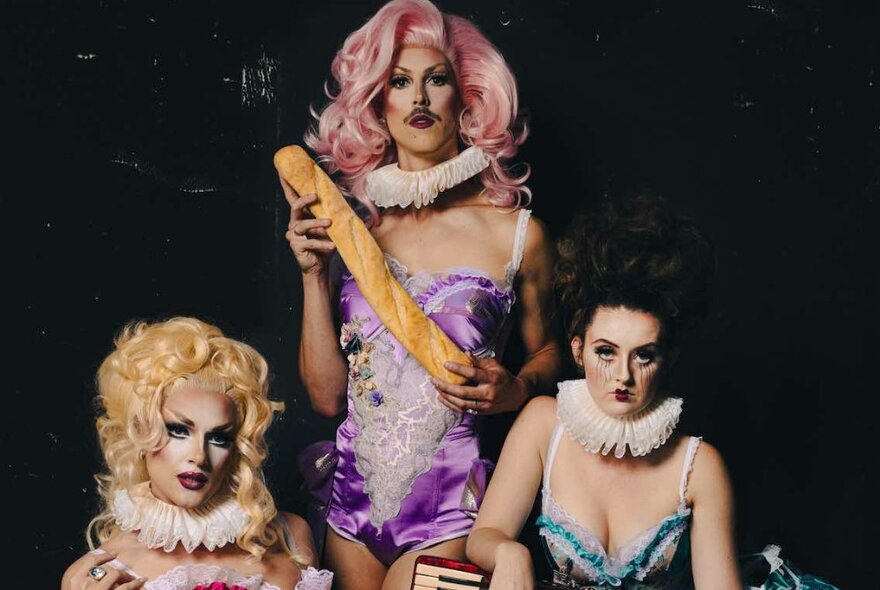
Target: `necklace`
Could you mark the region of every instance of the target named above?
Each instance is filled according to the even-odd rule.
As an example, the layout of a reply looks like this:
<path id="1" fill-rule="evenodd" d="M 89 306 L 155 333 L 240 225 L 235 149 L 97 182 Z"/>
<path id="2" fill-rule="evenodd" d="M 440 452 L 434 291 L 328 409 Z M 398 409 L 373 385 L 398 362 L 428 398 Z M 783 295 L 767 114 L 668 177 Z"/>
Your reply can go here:
<path id="1" fill-rule="evenodd" d="M 167 552 L 173 551 L 179 541 L 189 554 L 200 545 L 204 545 L 209 551 L 235 541 L 251 520 L 234 496 L 204 505 L 195 509 L 188 509 L 172 505 L 157 499 L 152 493 L 148 482 L 143 482 L 128 490 L 118 490 L 115 494 L 112 513 L 117 523 L 123 531 L 138 531 L 137 539 L 152 549 L 161 547 Z"/>
<path id="2" fill-rule="evenodd" d="M 400 169 L 396 162 L 371 171 L 366 177 L 365 196 L 376 205 L 380 207 L 388 207 L 395 206 L 406 207 L 412 204 L 417 208 L 431 204 L 440 193 L 474 176 L 490 165 L 490 159 L 483 150 L 476 146 L 471 146 L 452 158 L 425 170 L 415 171 L 405 171 Z"/>
<path id="3" fill-rule="evenodd" d="M 560 382 L 557 398 L 557 416 L 571 437 L 577 441 L 589 452 L 606 455 L 614 449 L 614 457 L 623 458 L 629 446 L 629 453 L 635 457 L 646 455 L 666 442 L 676 427 L 682 410 L 683 399 L 675 397 L 655 397 L 646 407 L 631 415 L 620 417 L 610 416 L 602 411 L 590 395 L 585 379 Z"/>

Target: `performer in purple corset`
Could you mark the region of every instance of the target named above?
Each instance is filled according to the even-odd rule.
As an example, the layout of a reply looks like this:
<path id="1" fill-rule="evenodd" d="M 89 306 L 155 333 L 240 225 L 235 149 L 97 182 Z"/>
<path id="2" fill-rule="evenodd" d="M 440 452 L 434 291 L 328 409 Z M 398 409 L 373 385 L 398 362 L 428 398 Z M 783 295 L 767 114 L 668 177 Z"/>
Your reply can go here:
<path id="1" fill-rule="evenodd" d="M 334 248 L 325 231 L 331 221 L 313 218 L 306 212 L 315 195 L 298 195 L 282 181 L 292 211 L 287 237 L 302 272 L 304 296 L 300 372 L 315 411 L 333 417 L 347 408 L 347 418 L 338 430 L 325 551 L 326 561 L 341 589 L 408 588 L 416 555 L 423 552 L 461 560 L 485 481 L 485 464 L 479 456 L 478 426 L 481 415 L 517 411 L 534 393 L 551 391 L 561 363 L 550 329 L 552 253 L 544 228 L 530 217 L 526 166 L 518 176 L 507 166 L 527 134 L 519 119 L 515 79 L 500 53 L 469 20 L 441 13 L 427 0 L 394 0 L 347 38 L 331 65 L 336 90 L 305 140 L 344 189 L 360 201 L 370 216 L 371 232 L 385 254 L 389 268 L 417 303 L 474 361 L 473 367 L 452 364 L 448 369 L 469 379 L 462 387 L 434 379 L 381 324 L 347 271 L 335 276 L 330 269 Z M 498 363 L 514 322 L 524 342 L 527 360 L 515 376 Z"/>

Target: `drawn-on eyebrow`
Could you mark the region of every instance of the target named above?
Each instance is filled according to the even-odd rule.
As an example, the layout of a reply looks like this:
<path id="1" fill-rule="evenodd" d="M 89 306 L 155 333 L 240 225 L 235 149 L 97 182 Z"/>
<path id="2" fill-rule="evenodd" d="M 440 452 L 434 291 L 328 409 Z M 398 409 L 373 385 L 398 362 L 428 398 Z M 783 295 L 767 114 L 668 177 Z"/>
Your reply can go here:
<path id="1" fill-rule="evenodd" d="M 195 425 L 193 421 L 188 418 L 184 415 L 169 409 L 168 412 L 174 416 L 175 420 L 189 427 L 193 428 Z M 220 425 L 212 429 L 210 432 L 218 432 L 231 430 L 235 425 L 234 421 L 233 421 Z"/>
<path id="2" fill-rule="evenodd" d="M 177 421 L 187 426 L 191 427 L 195 426 L 194 422 L 182 414 L 169 409 L 167 411 L 174 416 Z"/>
<path id="3" fill-rule="evenodd" d="M 427 74 L 432 73 L 438 68 L 442 67 L 446 67 L 446 62 L 440 62 L 425 69 L 423 72 Z M 408 74 L 412 74 L 412 71 L 402 66 L 398 65 L 393 65 L 394 69 L 400 70 Z"/>
<path id="4" fill-rule="evenodd" d="M 640 350 L 650 348 L 656 348 L 658 345 L 654 341 L 637 346 L 633 350 Z M 604 343 L 619 349 L 619 346 L 615 343 L 603 338 L 598 339 L 593 341 L 592 345 L 599 343 Z"/>

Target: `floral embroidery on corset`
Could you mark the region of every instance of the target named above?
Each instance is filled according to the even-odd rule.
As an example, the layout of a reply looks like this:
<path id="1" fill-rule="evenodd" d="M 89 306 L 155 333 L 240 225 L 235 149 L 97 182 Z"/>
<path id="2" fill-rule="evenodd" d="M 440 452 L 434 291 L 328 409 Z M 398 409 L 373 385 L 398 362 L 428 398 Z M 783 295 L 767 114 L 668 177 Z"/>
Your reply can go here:
<path id="1" fill-rule="evenodd" d="M 349 366 L 349 375 L 351 382 L 351 390 L 358 397 L 366 396 L 372 406 L 376 407 L 384 403 L 384 397 L 374 381 L 375 373 L 371 365 L 371 355 L 375 347 L 372 342 L 364 341 L 362 333 L 363 324 L 369 319 L 363 316 L 357 316 L 342 326 L 340 341 L 341 346 L 346 353 Z"/>

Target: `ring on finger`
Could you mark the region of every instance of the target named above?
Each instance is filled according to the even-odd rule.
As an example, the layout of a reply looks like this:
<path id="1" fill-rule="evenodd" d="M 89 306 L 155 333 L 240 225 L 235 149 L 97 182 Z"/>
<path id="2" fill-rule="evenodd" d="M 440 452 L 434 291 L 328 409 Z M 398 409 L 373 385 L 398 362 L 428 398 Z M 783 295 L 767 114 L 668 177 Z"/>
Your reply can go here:
<path id="1" fill-rule="evenodd" d="M 474 415 L 478 414 L 479 401 L 475 400 L 471 400 L 472 406 L 468 408 L 466 408 L 465 412 L 469 414 Z"/>
<path id="2" fill-rule="evenodd" d="M 94 566 L 88 570 L 88 575 L 95 580 L 98 581 L 102 580 L 107 574 L 107 570 L 100 566 Z"/>

